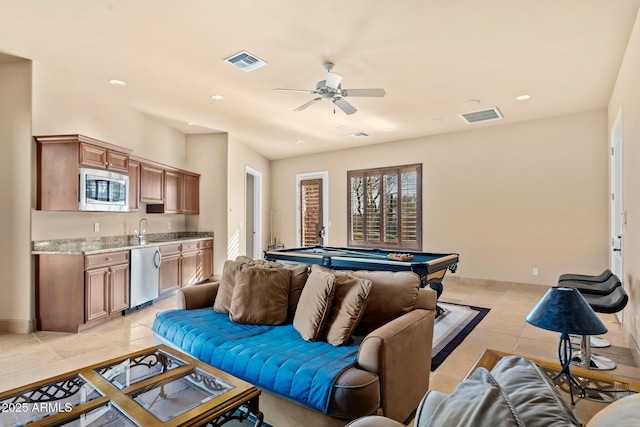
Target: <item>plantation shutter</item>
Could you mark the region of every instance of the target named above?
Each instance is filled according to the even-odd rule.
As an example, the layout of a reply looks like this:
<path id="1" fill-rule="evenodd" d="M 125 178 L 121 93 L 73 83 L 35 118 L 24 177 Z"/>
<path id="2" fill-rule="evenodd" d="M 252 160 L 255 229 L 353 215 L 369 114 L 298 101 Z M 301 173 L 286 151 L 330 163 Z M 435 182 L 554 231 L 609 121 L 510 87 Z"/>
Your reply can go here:
<path id="1" fill-rule="evenodd" d="M 394 249 L 421 250 L 422 203 L 421 196 L 421 165 L 401 166 L 348 172 L 348 246 L 374 247 Z"/>
<path id="2" fill-rule="evenodd" d="M 301 242 L 302 246 L 310 246 L 322 244 L 322 238 L 320 234 L 323 227 L 322 219 L 323 215 L 322 208 L 322 179 L 313 179 L 311 180 L 303 180 L 300 182 L 301 220 Z"/>

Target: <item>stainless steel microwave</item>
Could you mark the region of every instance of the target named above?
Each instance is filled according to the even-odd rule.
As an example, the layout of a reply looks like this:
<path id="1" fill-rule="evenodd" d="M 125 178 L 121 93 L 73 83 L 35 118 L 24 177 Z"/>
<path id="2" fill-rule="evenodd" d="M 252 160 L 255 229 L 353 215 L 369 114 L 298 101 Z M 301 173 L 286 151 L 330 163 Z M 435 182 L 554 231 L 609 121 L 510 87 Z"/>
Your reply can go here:
<path id="1" fill-rule="evenodd" d="M 129 209 L 128 201 L 129 189 L 129 176 L 122 174 L 103 170 L 80 168 L 80 193 L 79 210 L 84 211 L 104 211 L 127 212 Z"/>

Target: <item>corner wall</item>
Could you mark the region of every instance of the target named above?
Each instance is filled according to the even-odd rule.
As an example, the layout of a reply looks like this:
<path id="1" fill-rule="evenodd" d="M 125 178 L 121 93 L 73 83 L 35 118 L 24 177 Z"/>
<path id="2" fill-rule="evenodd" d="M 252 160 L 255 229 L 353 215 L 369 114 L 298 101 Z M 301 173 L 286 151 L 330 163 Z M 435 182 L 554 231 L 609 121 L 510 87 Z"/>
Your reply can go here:
<path id="1" fill-rule="evenodd" d="M 30 228 L 32 196 L 31 168 L 33 155 L 31 140 L 31 88 L 32 62 L 16 58 L 15 62 L 0 62 L 0 142 L 2 153 L 0 160 L 0 195 L 3 207 L 0 214 L 0 230 L 2 253 L 0 260 L 0 295 L 0 331 L 23 333 L 29 332 L 34 328 L 33 287 L 33 270 L 31 266 L 31 238 Z"/>
<path id="2" fill-rule="evenodd" d="M 188 231 L 214 231 L 214 274 L 221 274 L 227 252 L 227 210 L 228 142 L 228 134 L 224 133 L 186 136 L 187 163 L 189 170 L 200 173 L 200 216 L 186 216 L 186 227 Z"/>
<path id="3" fill-rule="evenodd" d="M 608 111 L 608 123 L 610 132 L 620 111 L 622 111 L 623 125 L 623 208 L 626 212 L 626 222 L 624 226 L 623 249 L 624 287 L 629 297 L 629 301 L 623 313 L 623 328 L 628 338 L 633 340 L 631 347 L 635 347 L 634 355 L 636 362 L 640 364 L 640 207 L 640 80 L 638 73 L 640 66 L 640 15 L 638 15 L 627 48 L 610 101 Z"/>

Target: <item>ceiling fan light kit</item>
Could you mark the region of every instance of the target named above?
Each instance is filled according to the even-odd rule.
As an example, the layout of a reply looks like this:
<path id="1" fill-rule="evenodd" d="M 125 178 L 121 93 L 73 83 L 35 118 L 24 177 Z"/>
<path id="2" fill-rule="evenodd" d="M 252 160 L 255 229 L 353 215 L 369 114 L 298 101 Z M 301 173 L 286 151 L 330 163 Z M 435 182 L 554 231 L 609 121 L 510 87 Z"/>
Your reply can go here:
<path id="1" fill-rule="evenodd" d="M 358 97 L 383 97 L 387 93 L 382 89 L 378 88 L 374 89 L 342 89 L 341 84 L 342 76 L 331 71 L 335 65 L 331 63 L 325 63 L 323 66 L 327 73 L 327 78 L 316 83 L 315 90 L 308 90 L 277 88 L 273 90 L 279 91 L 315 94 L 319 96 L 294 109 L 294 111 L 300 111 L 319 101 L 324 99 L 330 101 L 348 115 L 353 114 L 358 110 L 343 98 L 351 96 Z"/>

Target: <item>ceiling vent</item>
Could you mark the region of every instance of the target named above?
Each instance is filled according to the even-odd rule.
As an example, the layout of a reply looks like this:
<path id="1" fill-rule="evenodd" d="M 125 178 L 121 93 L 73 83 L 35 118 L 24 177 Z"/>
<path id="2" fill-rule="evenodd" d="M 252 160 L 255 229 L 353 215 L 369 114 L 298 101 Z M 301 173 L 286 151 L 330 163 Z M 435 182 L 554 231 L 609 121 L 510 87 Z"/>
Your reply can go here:
<path id="1" fill-rule="evenodd" d="M 461 114 L 460 115 L 468 124 L 472 124 L 489 121 L 502 119 L 503 117 L 497 107 L 494 107 L 489 109 L 477 111 Z"/>
<path id="2" fill-rule="evenodd" d="M 267 64 L 266 62 L 249 53 L 244 50 L 225 59 L 224 61 L 246 72 L 254 70 Z"/>
<path id="3" fill-rule="evenodd" d="M 355 132 L 357 133 L 352 133 L 350 136 L 357 138 L 365 138 L 369 136 L 367 133 L 361 132 Z"/>

